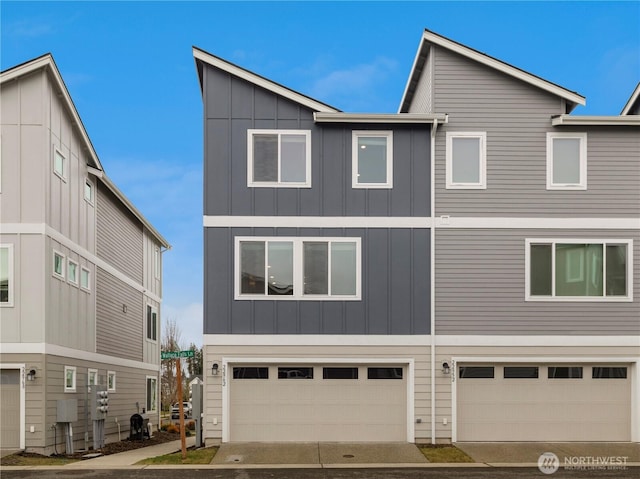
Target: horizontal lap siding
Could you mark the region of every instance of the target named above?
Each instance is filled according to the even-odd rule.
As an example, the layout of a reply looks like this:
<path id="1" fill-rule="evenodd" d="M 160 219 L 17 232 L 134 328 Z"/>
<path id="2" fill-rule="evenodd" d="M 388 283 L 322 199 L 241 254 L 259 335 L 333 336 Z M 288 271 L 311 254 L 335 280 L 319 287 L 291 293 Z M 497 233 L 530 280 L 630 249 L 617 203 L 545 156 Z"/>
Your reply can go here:
<path id="1" fill-rule="evenodd" d="M 557 128 L 551 126 L 551 116 L 563 113 L 560 98 L 451 52 L 434 47 L 435 63 L 434 84 L 435 112 L 449 113 L 449 123 L 441 127 L 436 141 L 435 179 L 436 183 L 436 215 L 489 216 L 575 217 L 620 217 L 640 215 L 640 137 L 636 128 L 624 127 Z M 446 190 L 445 185 L 445 131 L 483 131 L 487 133 L 487 190 Z M 588 158 L 587 191 L 546 191 L 546 132 L 587 131 Z"/>
<path id="2" fill-rule="evenodd" d="M 143 323 L 143 294 L 100 268 L 97 268 L 97 278 L 96 282 L 99 293 L 97 297 L 97 325 L 96 352 L 135 360 L 142 361 Z M 126 313 L 122 307 L 126 305 Z"/>
<path id="3" fill-rule="evenodd" d="M 548 334 L 615 335 L 640 333 L 640 236 L 637 231 L 619 230 L 612 231 L 522 230 L 438 229 L 436 233 L 436 246 L 438 253 L 436 260 L 436 334 L 481 334 L 485 335 L 532 334 Z M 634 243 L 633 270 L 634 302 L 589 302 L 525 301 L 525 238 L 547 238 L 632 239 Z"/>

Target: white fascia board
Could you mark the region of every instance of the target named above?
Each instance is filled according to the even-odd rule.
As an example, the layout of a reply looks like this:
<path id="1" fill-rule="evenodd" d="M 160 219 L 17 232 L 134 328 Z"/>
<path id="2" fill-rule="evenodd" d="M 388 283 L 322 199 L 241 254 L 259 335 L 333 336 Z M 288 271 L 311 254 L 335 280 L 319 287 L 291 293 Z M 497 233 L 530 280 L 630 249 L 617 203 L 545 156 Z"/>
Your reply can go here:
<path id="1" fill-rule="evenodd" d="M 640 126 L 640 116 L 636 115 L 616 116 L 581 116 L 559 115 L 552 117 L 551 126 L 623 126 Z"/>
<path id="2" fill-rule="evenodd" d="M 425 30 L 423 37 L 423 41 L 437 45 L 509 75 L 567 100 L 573 103 L 585 106 L 586 102 L 584 97 L 520 69 L 482 53 L 429 31 Z"/>
<path id="3" fill-rule="evenodd" d="M 193 54 L 195 59 L 222 70 L 267 90 L 314 110 L 324 112 L 338 112 L 339 110 L 301 94 L 279 84 L 258 75 L 206 52 L 196 47 L 193 47 Z"/>
<path id="4" fill-rule="evenodd" d="M 623 115 L 628 115 L 632 107 L 640 97 L 640 82 L 639 82 L 636 87 L 634 91 L 622 110 L 620 114 Z"/>
<path id="5" fill-rule="evenodd" d="M 0 83 L 4 83 L 18 78 L 41 68 L 48 69 L 55 85 L 61 94 L 68 109 L 72 117 L 72 124 L 76 126 L 84 145 L 95 165 L 96 169 L 102 170 L 102 166 L 83 124 L 78 112 L 68 91 L 61 75 L 51 54 L 46 54 L 31 61 L 10 69 L 4 72 L 0 76 Z"/>
<path id="6" fill-rule="evenodd" d="M 408 113 L 386 114 L 364 113 L 344 113 L 340 112 L 336 113 L 317 112 L 313 114 L 315 123 L 375 123 L 418 124 L 433 124 L 434 122 L 447 123 L 447 114 L 422 114 Z"/>
<path id="7" fill-rule="evenodd" d="M 90 175 L 92 175 L 97 178 L 102 178 L 104 173 L 102 170 L 97 169 L 90 166 L 89 167 L 88 165 L 87 170 Z"/>

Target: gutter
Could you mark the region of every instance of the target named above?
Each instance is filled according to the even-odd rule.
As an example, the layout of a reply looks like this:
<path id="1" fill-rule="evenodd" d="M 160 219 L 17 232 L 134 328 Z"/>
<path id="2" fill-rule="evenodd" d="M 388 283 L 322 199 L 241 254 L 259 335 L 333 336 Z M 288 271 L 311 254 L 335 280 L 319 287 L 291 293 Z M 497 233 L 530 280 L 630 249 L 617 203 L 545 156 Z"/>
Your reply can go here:
<path id="1" fill-rule="evenodd" d="M 411 124 L 432 124 L 437 125 L 438 122 L 447 122 L 447 115 L 443 114 L 427 114 L 405 113 L 385 114 L 363 113 L 350 113 L 338 112 L 334 113 L 324 112 L 314 112 L 314 121 L 317 123 L 371 123 L 375 124 L 380 123 Z"/>
<path id="2" fill-rule="evenodd" d="M 604 116 L 582 116 L 558 115 L 551 118 L 551 122 L 552 126 L 636 126 L 640 126 L 640 115 Z"/>

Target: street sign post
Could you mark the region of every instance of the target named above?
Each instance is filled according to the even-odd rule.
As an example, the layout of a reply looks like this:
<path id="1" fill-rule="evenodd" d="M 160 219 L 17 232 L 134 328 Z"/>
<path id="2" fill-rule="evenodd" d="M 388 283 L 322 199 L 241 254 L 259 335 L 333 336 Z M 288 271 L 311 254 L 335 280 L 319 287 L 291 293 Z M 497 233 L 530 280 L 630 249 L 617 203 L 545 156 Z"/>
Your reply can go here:
<path id="1" fill-rule="evenodd" d="M 194 350 L 187 350 L 185 351 L 165 351 L 161 352 L 161 359 L 176 359 L 176 377 L 178 385 L 179 411 L 179 418 L 181 441 L 182 459 L 186 459 L 186 436 L 184 420 L 184 413 L 182 385 L 181 362 L 181 358 L 191 358 L 195 356 Z"/>

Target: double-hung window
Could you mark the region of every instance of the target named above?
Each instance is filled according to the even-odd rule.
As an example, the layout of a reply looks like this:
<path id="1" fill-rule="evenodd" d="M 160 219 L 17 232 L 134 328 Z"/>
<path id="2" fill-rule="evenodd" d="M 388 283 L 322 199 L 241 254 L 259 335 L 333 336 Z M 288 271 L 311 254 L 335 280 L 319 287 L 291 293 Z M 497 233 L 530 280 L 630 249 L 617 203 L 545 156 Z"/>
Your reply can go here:
<path id="1" fill-rule="evenodd" d="M 526 300 L 603 301 L 632 301 L 632 240 L 568 240 L 526 239 Z"/>
<path id="2" fill-rule="evenodd" d="M 13 291 L 14 287 L 13 270 L 13 245 L 7 244 L 2 244 L 0 247 L 0 306 L 13 306 Z"/>
<path id="3" fill-rule="evenodd" d="M 554 133 L 547 133 L 547 190 L 587 190 L 587 133 Z"/>
<path id="4" fill-rule="evenodd" d="M 446 132 L 446 189 L 486 189 L 486 132 Z"/>
<path id="5" fill-rule="evenodd" d="M 266 130 L 248 129 L 248 157 L 248 187 L 311 187 L 311 130 Z"/>
<path id="6" fill-rule="evenodd" d="M 353 131 L 352 136 L 352 188 L 393 188 L 393 133 L 389 131 Z"/>
<path id="7" fill-rule="evenodd" d="M 361 243 L 360 238 L 309 238 L 271 237 L 267 238 L 239 237 L 236 240 L 236 299 L 355 300 L 360 299 L 361 269 L 360 247 Z"/>

